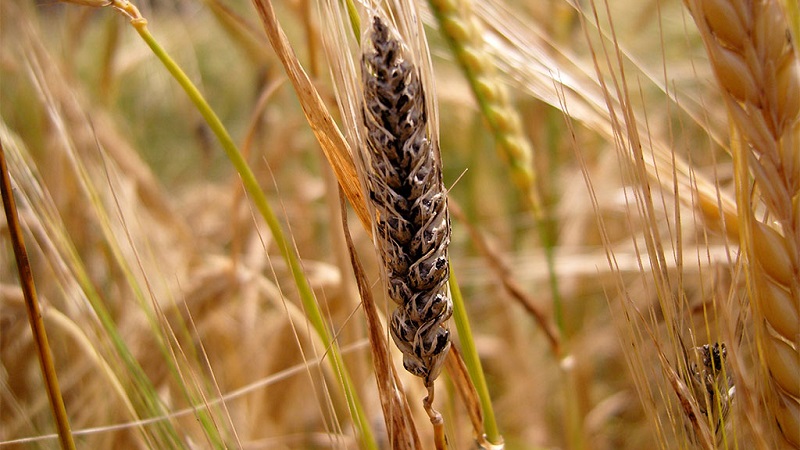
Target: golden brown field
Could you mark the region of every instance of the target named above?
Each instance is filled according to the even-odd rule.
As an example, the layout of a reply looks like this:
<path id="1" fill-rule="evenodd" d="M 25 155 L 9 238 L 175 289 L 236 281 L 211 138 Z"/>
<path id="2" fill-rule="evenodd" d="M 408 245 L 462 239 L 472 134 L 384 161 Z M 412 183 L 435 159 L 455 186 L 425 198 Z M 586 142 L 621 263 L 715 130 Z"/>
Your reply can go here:
<path id="1" fill-rule="evenodd" d="M 491 402 L 482 425 L 473 421 L 477 398 L 463 390 L 464 372 L 454 372 L 452 358 L 436 383 L 435 408 L 442 413 L 449 449 L 477 448 L 476 433 L 506 449 L 780 449 L 800 446 L 800 65 L 797 47 L 800 19 L 797 0 L 588 1 L 434 0 L 420 3 L 436 90 L 425 98 L 438 104 L 442 172 L 451 210 L 450 272 L 459 288 L 471 332 L 450 319 L 451 338 L 473 372 L 468 343 L 474 341 Z M 331 58 L 354 56 L 326 42 L 353 33 L 324 8 L 345 8 L 338 1 L 275 0 L 272 6 L 294 54 L 275 49 L 266 35 L 277 27 L 261 20 L 268 0 L 135 1 L 153 38 L 188 76 L 230 134 L 227 145 L 145 40 L 119 8 L 125 0 L 0 2 L 0 136 L 59 385 L 76 449 L 142 448 L 349 449 L 406 448 L 401 433 L 421 448 L 434 448 L 434 429 L 423 407 L 423 381 L 403 370 L 402 357 L 384 328 L 390 309 L 364 206 L 353 200 L 361 191 L 354 164 L 333 124 L 349 137 L 353 126 L 337 105 L 342 78 Z M 0 222 L 0 448 L 59 448 L 57 426 L 26 309 L 9 226 Z M 361 299 L 342 222 L 339 195 L 346 196 L 349 231 L 378 315 L 367 321 L 370 301 Z M 390 351 L 393 369 L 378 363 L 381 347 Z M 286 74 L 299 63 L 311 83 Z M 388 403 L 386 383 L 398 386 L 398 397 Z M 369 340 L 377 316 L 384 326 Z"/>

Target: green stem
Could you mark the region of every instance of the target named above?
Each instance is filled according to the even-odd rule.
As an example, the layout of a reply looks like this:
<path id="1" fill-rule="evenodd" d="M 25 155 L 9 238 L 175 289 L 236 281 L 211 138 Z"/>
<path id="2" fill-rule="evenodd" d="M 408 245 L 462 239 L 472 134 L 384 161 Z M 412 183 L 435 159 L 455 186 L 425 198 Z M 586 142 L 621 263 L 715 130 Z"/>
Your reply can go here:
<path id="1" fill-rule="evenodd" d="M 554 223 L 545 219 L 540 215 L 537 219 L 537 227 L 544 252 L 546 265 L 548 269 L 548 281 L 552 296 L 553 310 L 554 320 L 559 333 L 562 337 L 566 335 L 563 307 L 563 303 L 561 298 L 558 278 L 555 267 L 555 252 L 557 236 Z"/>
<path id="2" fill-rule="evenodd" d="M 21 287 L 23 292 L 28 316 L 48 396 L 54 416 L 62 449 L 69 450 L 74 450 L 75 446 L 58 380 L 51 350 L 48 341 L 25 246 L 10 181 L 2 142 L 0 142 L 0 189 L 10 235 L 19 273 Z"/>
<path id="3" fill-rule="evenodd" d="M 354 0 L 346 0 L 346 7 L 353 32 L 356 39 L 360 46 L 361 43 L 360 18 L 357 10 L 353 1 Z"/>
<path id="4" fill-rule="evenodd" d="M 334 371 L 343 387 L 347 403 L 351 413 L 355 415 L 356 423 L 361 434 L 363 447 L 370 449 L 377 449 L 377 444 L 373 436 L 356 391 L 345 366 L 337 344 L 332 340 L 313 292 L 305 276 L 299 258 L 293 250 L 290 241 L 286 239 L 281 226 L 255 176 L 221 121 L 188 77 L 157 42 L 147 29 L 145 20 L 132 20 L 132 25 L 169 72 L 182 87 L 215 134 L 227 156 L 240 176 L 244 186 L 270 230 L 285 261 L 290 268 L 308 319 L 323 342 L 328 345 Z"/>
<path id="5" fill-rule="evenodd" d="M 449 283 L 453 304 L 453 317 L 458 333 L 463 359 L 479 397 L 483 412 L 484 429 L 488 442 L 498 445 L 504 441 L 498 428 L 482 366 L 473 338 L 463 299 L 455 275 L 451 269 Z"/>

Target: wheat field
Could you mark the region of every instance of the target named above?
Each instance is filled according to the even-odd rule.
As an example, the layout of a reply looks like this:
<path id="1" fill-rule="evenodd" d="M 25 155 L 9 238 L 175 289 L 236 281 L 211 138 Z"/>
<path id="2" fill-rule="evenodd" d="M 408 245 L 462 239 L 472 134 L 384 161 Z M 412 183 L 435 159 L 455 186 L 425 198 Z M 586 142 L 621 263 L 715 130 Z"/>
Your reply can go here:
<path id="1" fill-rule="evenodd" d="M 800 65 L 797 48 L 800 8 L 795 0 L 588 1 L 454 0 L 360 2 L 236 0 L 168 1 L 44 0 L 0 3 L 0 139 L 74 448 L 449 449 L 788 449 L 800 446 Z M 426 304 L 436 326 L 421 348 L 406 334 L 423 326 L 386 286 L 393 248 L 375 249 L 375 209 L 398 213 L 397 198 L 369 207 L 377 194 L 362 190 L 364 179 L 394 173 L 381 164 L 359 165 L 358 126 L 382 108 L 360 109 L 358 36 L 376 22 L 353 19 L 374 5 L 403 5 L 387 15 L 422 63 L 425 109 L 414 112 L 436 123 L 419 146 L 438 143 L 446 202 L 451 230 L 432 244 L 449 266 L 436 275 L 434 294 L 453 293 L 453 313 L 439 296 Z M 12 240 L 14 229 L 1 220 L 0 233 L 0 448 L 60 448 L 53 392 L 45 382 Z M 189 95 L 156 48 L 163 48 L 198 90 Z M 445 225 L 424 223 L 420 232 L 442 233 Z M 448 332 L 452 350 L 432 343 Z M 197 98 L 202 95 L 216 114 L 212 118 Z M 432 178 L 425 189 L 442 189 Z M 419 13 L 420 27 L 406 16 Z"/>

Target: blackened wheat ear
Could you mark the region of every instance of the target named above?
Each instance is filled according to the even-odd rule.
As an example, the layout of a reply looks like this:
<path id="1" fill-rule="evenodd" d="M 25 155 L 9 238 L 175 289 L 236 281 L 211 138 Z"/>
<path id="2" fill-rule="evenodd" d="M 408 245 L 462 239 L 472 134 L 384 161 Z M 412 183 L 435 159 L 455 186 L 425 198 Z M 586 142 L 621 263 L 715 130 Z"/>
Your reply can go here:
<path id="1" fill-rule="evenodd" d="M 443 324 L 452 315 L 452 303 L 446 285 L 449 273 L 447 250 L 450 239 L 450 228 L 445 189 L 443 185 L 438 145 L 430 136 L 425 94 L 418 70 L 400 38 L 379 16 L 375 15 L 364 42 L 361 66 L 364 93 L 362 111 L 366 131 L 365 150 L 366 181 L 375 214 L 375 238 L 386 273 L 389 297 L 398 305 L 392 315 L 390 328 L 393 339 L 404 356 L 404 367 L 411 373 L 424 379 L 429 388 L 440 372 L 450 346 L 449 330 Z"/>

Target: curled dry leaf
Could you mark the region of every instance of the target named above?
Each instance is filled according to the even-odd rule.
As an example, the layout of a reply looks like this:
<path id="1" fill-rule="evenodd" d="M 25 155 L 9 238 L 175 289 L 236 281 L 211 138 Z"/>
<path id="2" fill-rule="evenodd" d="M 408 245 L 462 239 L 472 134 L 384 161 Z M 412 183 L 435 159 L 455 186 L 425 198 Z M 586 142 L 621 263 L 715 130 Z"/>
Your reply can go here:
<path id="1" fill-rule="evenodd" d="M 366 230 L 371 231 L 371 222 L 362 193 L 348 144 L 333 120 L 316 89 L 298 60 L 283 30 L 278 23 L 272 4 L 267 0 L 252 0 L 261 19 L 270 42 L 281 61 L 294 87 L 307 120 L 344 192 Z"/>

